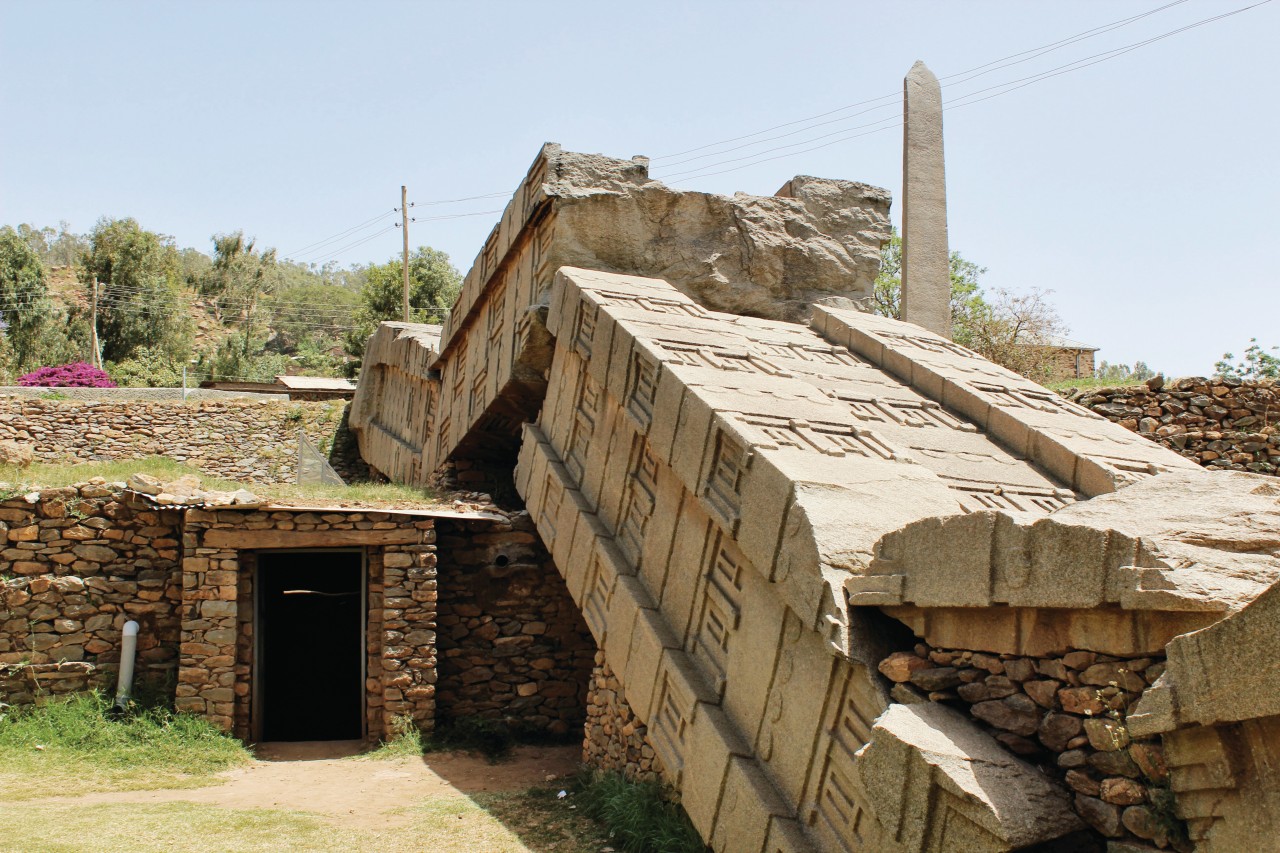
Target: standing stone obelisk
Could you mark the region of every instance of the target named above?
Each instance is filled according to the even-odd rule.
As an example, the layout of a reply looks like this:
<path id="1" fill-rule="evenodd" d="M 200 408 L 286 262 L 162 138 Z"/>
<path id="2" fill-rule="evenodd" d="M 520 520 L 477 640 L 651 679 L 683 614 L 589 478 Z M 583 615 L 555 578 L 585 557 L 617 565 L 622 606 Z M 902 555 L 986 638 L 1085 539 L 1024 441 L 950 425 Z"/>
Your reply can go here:
<path id="1" fill-rule="evenodd" d="M 903 208 L 901 275 L 901 319 L 916 324 L 948 338 L 952 337 L 950 310 L 950 282 L 943 144 L 941 87 L 935 75 L 918 60 L 904 78 Z"/>

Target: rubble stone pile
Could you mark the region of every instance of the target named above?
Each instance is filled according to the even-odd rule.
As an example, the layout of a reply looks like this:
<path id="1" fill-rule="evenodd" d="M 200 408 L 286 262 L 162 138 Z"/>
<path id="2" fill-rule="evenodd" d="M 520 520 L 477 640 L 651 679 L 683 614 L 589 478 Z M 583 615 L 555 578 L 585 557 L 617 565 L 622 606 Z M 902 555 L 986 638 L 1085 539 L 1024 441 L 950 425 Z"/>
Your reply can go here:
<path id="1" fill-rule="evenodd" d="M 436 707 L 441 718 L 480 717 L 494 719 L 510 718 L 519 728 L 561 735 L 580 729 L 595 646 L 578 610 L 562 584 L 547 582 L 556 575 L 553 563 L 534 532 L 534 525 L 526 512 L 514 512 L 503 522 L 437 521 L 437 546 L 441 563 L 438 623 L 441 678 Z"/>

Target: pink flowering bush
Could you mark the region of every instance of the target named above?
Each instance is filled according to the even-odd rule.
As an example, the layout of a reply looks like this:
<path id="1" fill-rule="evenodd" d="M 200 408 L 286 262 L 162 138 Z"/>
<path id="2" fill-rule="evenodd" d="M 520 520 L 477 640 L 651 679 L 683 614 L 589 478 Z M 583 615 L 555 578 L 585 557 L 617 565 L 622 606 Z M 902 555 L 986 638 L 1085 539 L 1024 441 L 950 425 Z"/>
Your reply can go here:
<path id="1" fill-rule="evenodd" d="M 112 388 L 117 387 L 107 373 L 84 362 L 77 362 L 64 365 L 43 367 L 35 371 L 22 376 L 18 380 L 19 386 L 40 387 L 79 387 Z"/>

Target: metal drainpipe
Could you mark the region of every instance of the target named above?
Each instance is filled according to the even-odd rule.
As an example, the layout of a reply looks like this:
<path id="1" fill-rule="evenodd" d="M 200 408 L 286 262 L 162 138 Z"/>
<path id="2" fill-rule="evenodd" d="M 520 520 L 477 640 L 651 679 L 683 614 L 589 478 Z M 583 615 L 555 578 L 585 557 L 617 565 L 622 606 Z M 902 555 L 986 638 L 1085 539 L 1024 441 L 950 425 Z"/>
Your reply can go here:
<path id="1" fill-rule="evenodd" d="M 117 693 L 115 701 L 115 709 L 126 710 L 131 690 L 133 680 L 139 622 L 130 620 L 125 623 L 123 630 L 120 665 L 118 674 Z"/>

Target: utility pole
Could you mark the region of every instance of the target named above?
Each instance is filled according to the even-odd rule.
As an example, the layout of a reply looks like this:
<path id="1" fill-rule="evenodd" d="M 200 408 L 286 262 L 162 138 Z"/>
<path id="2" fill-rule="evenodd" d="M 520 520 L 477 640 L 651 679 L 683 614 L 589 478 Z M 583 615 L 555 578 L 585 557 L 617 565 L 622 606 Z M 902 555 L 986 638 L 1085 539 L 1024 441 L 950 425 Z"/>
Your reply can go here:
<path id="1" fill-rule="evenodd" d="M 409 245 L 407 203 L 407 188 L 402 184 L 401 191 L 401 201 L 403 244 L 402 268 L 403 276 L 403 322 L 410 322 L 410 295 L 409 272 Z"/>
<path id="2" fill-rule="evenodd" d="M 91 359 L 95 367 L 101 369 L 101 360 L 98 339 L 98 295 L 99 283 L 95 276 L 92 284 L 91 335 Z"/>

